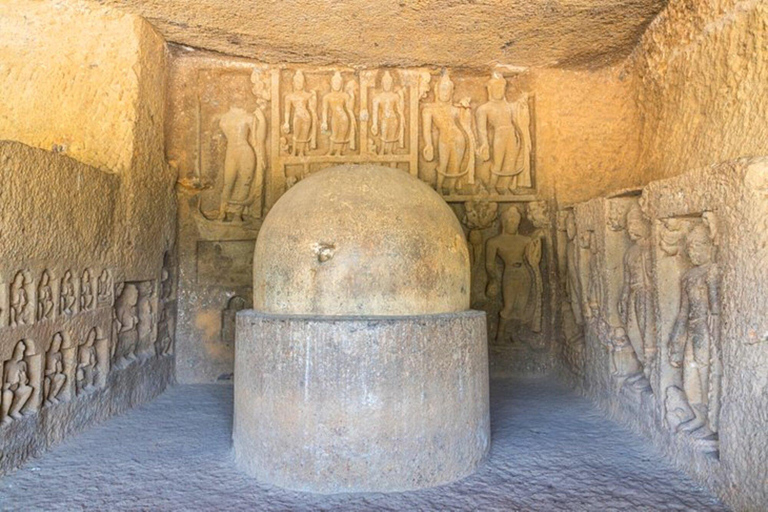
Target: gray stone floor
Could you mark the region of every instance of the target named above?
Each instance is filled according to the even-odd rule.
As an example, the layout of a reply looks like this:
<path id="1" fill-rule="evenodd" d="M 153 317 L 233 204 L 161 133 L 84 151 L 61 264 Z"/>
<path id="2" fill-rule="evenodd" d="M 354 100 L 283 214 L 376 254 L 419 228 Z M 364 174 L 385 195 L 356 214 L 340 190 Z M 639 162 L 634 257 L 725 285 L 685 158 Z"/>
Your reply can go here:
<path id="1" fill-rule="evenodd" d="M 394 494 L 310 495 L 262 485 L 235 470 L 230 461 L 230 430 L 232 411 L 232 388 L 223 386 L 176 386 L 151 403 L 69 440 L 0 481 L 0 510 L 144 510 L 159 511 L 236 510 L 275 511 L 299 510 L 414 511 L 440 510 L 523 511 L 659 511 L 666 510 L 711 511 L 727 509 L 715 498 L 663 461 L 659 454 L 632 433 L 607 419 L 587 400 L 545 379 L 512 379 L 492 383 L 493 446 L 489 460 L 476 474 L 453 484 L 424 491 Z"/>

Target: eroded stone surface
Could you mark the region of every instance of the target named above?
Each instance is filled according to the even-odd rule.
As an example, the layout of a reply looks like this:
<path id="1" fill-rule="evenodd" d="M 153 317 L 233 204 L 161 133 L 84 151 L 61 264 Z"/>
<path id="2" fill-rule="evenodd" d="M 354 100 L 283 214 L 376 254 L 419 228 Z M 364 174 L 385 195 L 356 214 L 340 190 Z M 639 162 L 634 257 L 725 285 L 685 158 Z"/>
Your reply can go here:
<path id="1" fill-rule="evenodd" d="M 253 308 L 264 313 L 331 315 L 411 315 L 456 312 L 469 309 L 470 278 L 468 249 L 460 224 L 448 205 L 429 187 L 401 170 L 375 166 L 348 165 L 325 170 L 302 181 L 283 195 L 267 216 L 260 230 L 254 253 Z"/>
<path id="2" fill-rule="evenodd" d="M 195 47 L 212 49 L 227 54 L 264 59 L 271 62 L 312 62 L 322 64 L 347 63 L 351 65 L 417 65 L 426 64 L 472 67 L 482 63 L 511 61 L 520 65 L 598 66 L 621 59 L 632 49 L 643 29 L 665 4 L 664 0 L 594 0 L 552 3 L 541 0 L 497 0 L 479 3 L 436 0 L 421 2 L 407 0 L 396 3 L 372 3 L 362 0 L 340 3 L 324 0 L 254 5 L 246 2 L 210 3 L 195 9 L 180 1 L 159 1 L 111 0 L 110 4 L 122 7 L 146 18 L 160 29 L 168 40 Z"/>
<path id="3" fill-rule="evenodd" d="M 252 310 L 238 314 L 235 368 L 235 417 L 232 429 L 236 464 L 261 481 L 289 488 L 322 493 L 411 490 L 439 485 L 459 479 L 475 471 L 485 458 L 491 442 L 488 403 L 488 357 L 483 312 L 470 312 L 400 317 L 331 317 L 263 314 Z"/>

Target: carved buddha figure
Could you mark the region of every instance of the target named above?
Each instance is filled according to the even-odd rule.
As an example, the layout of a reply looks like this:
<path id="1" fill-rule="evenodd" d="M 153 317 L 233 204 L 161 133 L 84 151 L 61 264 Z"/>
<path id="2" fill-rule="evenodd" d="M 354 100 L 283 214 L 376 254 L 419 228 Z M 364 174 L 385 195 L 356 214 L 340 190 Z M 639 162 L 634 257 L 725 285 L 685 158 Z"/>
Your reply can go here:
<path id="1" fill-rule="evenodd" d="M 60 293 L 60 314 L 70 315 L 76 312 L 76 292 L 72 277 L 71 271 L 67 270 L 62 279 Z"/>
<path id="2" fill-rule="evenodd" d="M 405 126 L 405 117 L 404 92 L 400 89 L 394 93 L 393 86 L 393 79 L 389 71 L 385 71 L 381 79 L 382 90 L 374 94 L 372 101 L 372 118 L 371 133 L 375 136 L 380 135 L 381 143 L 378 154 L 389 155 L 394 153 L 396 147 L 404 147 L 405 138 L 404 134 Z"/>
<path id="3" fill-rule="evenodd" d="M 33 321 L 33 306 L 28 291 L 31 281 L 31 277 L 27 271 L 17 273 L 11 286 L 10 309 L 10 326 L 25 325 L 30 325 Z"/>
<path id="4" fill-rule="evenodd" d="M 43 393 L 46 405 L 55 404 L 59 402 L 58 398 L 66 382 L 67 377 L 64 371 L 63 355 L 61 350 L 63 342 L 63 337 L 60 332 L 55 334 L 52 340 L 50 348 L 46 356 L 44 375 L 44 386 Z"/>
<path id="5" fill-rule="evenodd" d="M 331 80 L 331 91 L 323 97 L 322 108 L 322 131 L 326 132 L 330 130 L 330 140 L 329 155 L 343 155 L 345 146 L 349 144 L 351 150 L 356 150 L 356 136 L 357 126 L 354 108 L 356 83 L 352 81 L 348 82 L 346 90 L 342 90 L 343 80 L 341 73 L 336 71 Z"/>
<path id="6" fill-rule="evenodd" d="M 255 196 L 261 192 L 261 179 L 265 165 L 266 119 L 261 109 L 256 109 L 252 115 L 243 109 L 233 106 L 220 118 L 219 125 L 227 141 L 224 166 L 223 183 L 219 211 L 219 219 L 228 222 L 235 220 L 243 221 L 244 210 L 255 201 Z"/>
<path id="7" fill-rule="evenodd" d="M 499 314 L 499 322 L 496 337 L 497 342 L 503 341 L 509 322 L 513 320 L 528 324 L 532 316 L 531 302 L 534 268 L 536 262 L 535 245 L 530 237 L 520 235 L 518 231 L 522 215 L 516 206 L 512 206 L 501 215 L 502 233 L 488 240 L 486 244 L 486 269 L 488 276 L 487 294 L 491 299 L 498 296 L 499 278 L 497 270 L 497 258 L 501 259 L 503 266 L 501 280 L 501 287 L 503 306 Z"/>
<path id="8" fill-rule="evenodd" d="M 50 281 L 50 276 L 48 272 L 44 271 L 38 286 L 37 303 L 37 320 L 47 320 L 53 318 L 54 310 L 54 300 L 53 293 Z"/>
<path id="9" fill-rule="evenodd" d="M 111 301 L 110 295 L 111 291 L 111 277 L 108 270 L 104 269 L 100 275 L 97 282 L 97 300 L 100 305 L 109 304 Z"/>
<path id="10" fill-rule="evenodd" d="M 469 161 L 464 170 L 461 168 L 469 141 L 470 146 L 474 146 L 474 137 L 471 127 L 469 104 L 468 100 L 463 101 L 459 106 L 453 105 L 454 84 L 446 71 L 435 86 L 435 101 L 424 105 L 422 113 L 423 136 L 425 145 L 423 152 L 424 159 L 431 162 L 435 157 L 435 150 L 432 133 L 433 127 L 438 130 L 437 151 L 437 181 L 436 188 L 438 192 L 444 192 L 444 185 L 449 191 L 458 189 L 459 179 L 468 174 L 470 184 L 474 184 L 474 148 L 470 147 Z"/>
<path id="11" fill-rule="evenodd" d="M 76 375 L 76 389 L 78 394 L 89 392 L 95 388 L 96 377 L 98 368 L 97 364 L 98 362 L 95 344 L 97 336 L 97 329 L 93 328 L 88 334 L 85 342 L 78 347 Z"/>
<path id="12" fill-rule="evenodd" d="M 713 260 L 713 244 L 706 226 L 699 224 L 691 230 L 686 239 L 686 252 L 693 267 L 684 274 L 681 281 L 681 295 L 680 306 L 669 341 L 670 362 L 673 367 L 682 368 L 685 393 L 696 417 L 680 426 L 683 430 L 705 436 L 712 432 L 717 432 L 720 368 L 719 341 L 719 319 L 720 307 L 718 266 Z"/>
<path id="13" fill-rule="evenodd" d="M 8 423 L 14 419 L 21 419 L 24 408 L 31 397 L 34 389 L 30 384 L 28 369 L 28 365 L 25 359 L 27 348 L 26 344 L 23 340 L 18 342 L 15 348 L 11 359 L 5 363 L 2 391 L 2 423 Z"/>
<path id="14" fill-rule="evenodd" d="M 655 353 L 655 347 L 653 329 L 653 291 L 651 285 L 651 266 L 650 227 L 640 208 L 635 205 L 628 210 L 625 224 L 627 232 L 632 244 L 625 254 L 623 266 L 623 283 L 618 304 L 618 309 L 621 322 L 625 327 L 629 327 L 630 313 L 634 313 L 634 319 L 640 335 L 639 337 L 629 336 L 639 360 L 644 366 L 646 377 L 650 372 L 651 366 Z"/>
<path id="15" fill-rule="evenodd" d="M 90 271 L 87 268 L 82 275 L 81 282 L 80 305 L 81 312 L 91 309 L 95 306 L 95 295 L 94 295 Z"/>
<path id="16" fill-rule="evenodd" d="M 518 176 L 524 171 L 524 167 L 520 164 L 520 155 L 522 144 L 522 134 L 514 122 L 515 108 L 513 104 L 507 101 L 506 96 L 507 83 L 506 78 L 495 72 L 487 84 L 488 101 L 477 109 L 476 115 L 479 140 L 478 154 L 485 161 L 492 159 L 491 174 L 489 188 L 500 193 L 517 190 L 518 186 Z M 493 139 L 489 142 L 488 126 L 493 130 Z"/>
<path id="17" fill-rule="evenodd" d="M 284 121 L 282 127 L 283 134 L 292 134 L 292 150 L 293 156 L 307 155 L 308 149 L 316 149 L 317 143 L 316 137 L 317 123 L 317 99 L 315 91 L 305 91 L 305 78 L 302 71 L 296 71 L 293 80 L 293 92 L 286 94 L 284 98 Z"/>
<path id="18" fill-rule="evenodd" d="M 114 312 L 115 312 L 114 321 L 117 340 L 114 350 L 115 367 L 123 368 L 136 359 L 135 352 L 138 341 L 138 334 L 137 330 L 138 322 L 137 306 L 139 293 L 135 283 L 126 283 L 122 291 L 115 301 Z"/>

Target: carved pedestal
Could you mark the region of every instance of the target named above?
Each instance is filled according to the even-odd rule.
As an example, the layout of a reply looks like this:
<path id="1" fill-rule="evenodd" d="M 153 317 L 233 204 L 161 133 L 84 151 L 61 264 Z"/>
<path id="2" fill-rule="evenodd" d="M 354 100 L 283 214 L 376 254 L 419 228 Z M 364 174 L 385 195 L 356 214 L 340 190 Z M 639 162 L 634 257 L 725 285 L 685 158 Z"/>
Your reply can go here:
<path id="1" fill-rule="evenodd" d="M 235 403 L 233 436 L 236 464 L 259 480 L 287 488 L 321 493 L 411 490 L 439 485 L 464 477 L 475 470 L 487 454 L 490 444 L 488 369 L 485 313 L 476 311 L 403 317 L 328 317 L 266 314 L 248 310 L 238 313 L 235 367 Z"/>

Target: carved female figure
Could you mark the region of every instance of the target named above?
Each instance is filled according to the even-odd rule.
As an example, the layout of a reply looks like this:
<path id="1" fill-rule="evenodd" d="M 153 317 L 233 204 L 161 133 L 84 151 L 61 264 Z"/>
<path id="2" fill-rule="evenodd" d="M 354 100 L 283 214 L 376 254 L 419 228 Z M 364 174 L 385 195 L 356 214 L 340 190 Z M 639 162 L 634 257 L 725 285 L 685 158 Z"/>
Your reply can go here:
<path id="1" fill-rule="evenodd" d="M 68 269 L 62 278 L 60 292 L 60 314 L 70 315 L 76 312 L 76 292 L 71 273 Z"/>
<path id="2" fill-rule="evenodd" d="M 686 252 L 693 267 L 682 276 L 680 308 L 669 341 L 670 364 L 675 368 L 683 367 L 684 390 L 696 417 L 680 426 L 683 430 L 690 432 L 697 430 L 701 437 L 717 431 L 720 367 L 719 344 L 719 315 L 720 311 L 719 282 L 719 268 L 713 261 L 713 244 L 707 228 L 700 223 L 691 230 L 686 239 Z"/>
<path id="3" fill-rule="evenodd" d="M 44 386 L 43 393 L 46 405 L 55 404 L 59 402 L 58 397 L 66 382 L 67 377 L 64 371 L 63 355 L 61 351 L 63 340 L 62 333 L 58 332 L 53 337 L 50 348 L 46 356 L 44 375 Z"/>
<path id="4" fill-rule="evenodd" d="M 91 272 L 86 268 L 82 275 L 81 282 L 80 305 L 80 311 L 92 310 L 95 305 L 95 297 L 92 284 Z"/>
<path id="5" fill-rule="evenodd" d="M 4 364 L 4 375 L 2 391 L 2 424 L 8 423 L 14 419 L 21 419 L 24 408 L 31 397 L 34 389 L 30 384 L 28 372 L 28 366 L 25 359 L 27 346 L 23 339 L 15 346 L 12 358 Z"/>
<path id="6" fill-rule="evenodd" d="M 478 107 L 476 114 L 480 146 L 478 150 L 479 156 L 485 161 L 492 158 L 490 189 L 503 193 L 507 191 L 514 191 L 519 187 L 518 178 L 525 168 L 519 164 L 523 140 L 522 134 L 519 127 L 514 123 L 515 113 L 515 105 L 507 101 L 506 96 L 507 83 L 506 78 L 495 72 L 487 84 L 488 96 L 488 102 Z M 489 145 L 488 125 L 493 129 L 493 143 Z"/>
<path id="7" fill-rule="evenodd" d="M 521 219 L 521 214 L 517 207 L 512 206 L 501 215 L 502 227 L 502 233 L 488 240 L 486 244 L 486 270 L 488 277 L 487 295 L 492 299 L 498 296 L 498 284 L 499 278 L 496 265 L 497 256 L 503 263 L 503 272 L 501 278 L 501 286 L 503 307 L 499 314 L 499 322 L 496 338 L 497 343 L 503 341 L 509 321 L 516 320 L 527 324 L 531 319 L 531 293 L 533 281 L 534 245 L 531 238 L 518 233 L 519 226 Z"/>
<path id="8" fill-rule="evenodd" d="M 47 320 L 53 318 L 54 310 L 54 302 L 53 293 L 50 281 L 50 276 L 47 270 L 42 273 L 42 275 L 38 285 L 37 302 L 37 320 Z"/>
<path id="9" fill-rule="evenodd" d="M 284 122 L 282 128 L 283 133 L 292 135 L 292 150 L 293 156 L 306 155 L 309 149 L 317 149 L 316 133 L 318 121 L 317 117 L 317 99 L 315 91 L 305 91 L 305 78 L 302 71 L 296 71 L 293 80 L 293 92 L 286 94 L 284 98 Z"/>
<path id="10" fill-rule="evenodd" d="M 341 73 L 336 71 L 331 80 L 331 91 L 323 97 L 322 108 L 322 131 L 326 132 L 330 129 L 330 140 L 329 155 L 343 155 L 345 146 L 349 144 L 351 150 L 356 150 L 356 140 L 357 124 L 354 112 L 354 106 L 357 84 L 353 81 L 349 81 L 344 91 L 342 91 L 343 81 Z"/>
<path id="11" fill-rule="evenodd" d="M 457 190 L 460 178 L 468 174 L 468 184 L 474 184 L 474 135 L 471 125 L 471 112 L 469 106 L 469 100 L 463 100 L 458 106 L 453 104 L 453 95 L 455 86 L 446 71 L 435 86 L 435 101 L 424 105 L 422 112 L 423 135 L 425 146 L 423 150 L 423 156 L 426 161 L 432 161 L 435 157 L 432 131 L 434 126 L 438 131 L 437 150 L 438 165 L 436 170 L 437 174 L 437 192 L 443 192 L 444 184 L 449 191 Z M 468 145 L 470 150 L 468 163 L 462 172 L 461 167 Z"/>
<path id="12" fill-rule="evenodd" d="M 639 339 L 630 338 L 639 360 L 644 366 L 646 377 L 650 372 L 650 367 L 655 354 L 655 349 L 653 329 L 653 293 L 650 274 L 651 264 L 650 227 L 638 205 L 634 205 L 627 211 L 625 227 L 632 244 L 625 254 L 624 259 L 624 275 L 620 298 L 618 304 L 618 310 L 621 322 L 626 329 L 629 325 L 630 312 L 634 313 L 634 318 L 640 335 Z"/>
<path id="13" fill-rule="evenodd" d="M 17 273 L 11 286 L 10 309 L 10 326 L 30 325 L 33 321 L 34 311 L 28 291 L 31 284 L 31 278 L 28 271 L 22 271 Z"/>
<path id="14" fill-rule="evenodd" d="M 404 92 L 401 87 L 397 92 L 393 92 L 393 79 L 389 71 L 385 71 L 381 79 L 382 90 L 376 93 L 372 99 L 372 118 L 371 133 L 375 136 L 380 135 L 381 143 L 379 155 L 388 155 L 393 154 L 397 146 L 403 149 L 405 140 L 404 134 L 405 128 L 405 107 Z"/>

